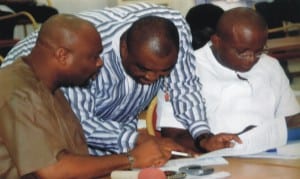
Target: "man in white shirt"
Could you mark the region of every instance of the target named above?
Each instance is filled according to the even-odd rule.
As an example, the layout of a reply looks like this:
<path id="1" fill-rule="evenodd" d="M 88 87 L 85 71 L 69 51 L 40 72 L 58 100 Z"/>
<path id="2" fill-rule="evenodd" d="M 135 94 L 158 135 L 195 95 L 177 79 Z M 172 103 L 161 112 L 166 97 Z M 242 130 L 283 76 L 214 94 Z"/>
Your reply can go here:
<path id="1" fill-rule="evenodd" d="M 277 120 L 287 121 L 287 127 L 292 127 L 299 126 L 299 115 L 300 109 L 293 92 L 289 85 L 289 81 L 277 60 L 263 53 L 267 37 L 267 25 L 259 15 L 252 9 L 240 7 L 227 11 L 221 18 L 217 25 L 217 31 L 211 38 L 211 42 L 209 42 L 202 48 L 195 52 L 197 60 L 197 73 L 200 78 L 202 85 L 202 94 L 205 99 L 206 109 L 210 132 L 216 134 L 225 133 L 237 133 L 241 131 L 246 127 L 250 125 L 259 126 Z M 175 139 L 180 143 L 193 147 L 193 141 L 196 147 L 210 151 L 215 150 L 220 148 L 206 147 L 206 141 L 211 140 L 209 135 L 203 139 L 192 139 L 181 123 L 177 121 L 168 103 L 164 100 L 161 93 L 159 93 L 158 108 L 158 127 L 162 129 L 163 136 L 168 136 Z"/>

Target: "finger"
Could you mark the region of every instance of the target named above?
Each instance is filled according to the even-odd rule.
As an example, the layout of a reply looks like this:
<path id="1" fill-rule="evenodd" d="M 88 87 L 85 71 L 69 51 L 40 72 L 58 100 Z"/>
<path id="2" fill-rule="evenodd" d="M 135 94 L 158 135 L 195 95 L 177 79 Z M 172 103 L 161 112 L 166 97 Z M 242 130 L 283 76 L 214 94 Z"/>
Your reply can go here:
<path id="1" fill-rule="evenodd" d="M 238 135 L 233 135 L 232 141 L 233 140 L 238 143 L 241 144 L 242 144 L 242 141 Z"/>
<path id="2" fill-rule="evenodd" d="M 230 148 L 234 147 L 235 143 L 232 141 L 225 141 L 227 142 L 223 142 L 223 147 L 226 148 Z"/>
<path id="3" fill-rule="evenodd" d="M 155 162 L 153 164 L 154 167 L 160 167 L 164 165 L 167 161 L 166 159 L 162 158 L 155 160 Z"/>
<path id="4" fill-rule="evenodd" d="M 172 156 L 171 151 L 167 150 L 162 150 L 163 155 L 166 159 L 170 159 Z"/>

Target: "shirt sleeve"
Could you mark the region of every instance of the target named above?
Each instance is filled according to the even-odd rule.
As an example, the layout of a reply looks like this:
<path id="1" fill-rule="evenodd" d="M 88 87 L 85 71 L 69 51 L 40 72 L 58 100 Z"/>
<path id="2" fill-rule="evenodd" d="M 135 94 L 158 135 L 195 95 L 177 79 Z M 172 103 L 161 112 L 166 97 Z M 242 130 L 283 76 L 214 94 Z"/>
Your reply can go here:
<path id="1" fill-rule="evenodd" d="M 188 129 L 194 139 L 201 134 L 209 131 L 210 130 L 207 122 L 204 101 L 201 95 L 201 84 L 199 78 L 196 74 L 195 58 L 191 44 L 191 34 L 190 30 L 186 22 L 183 17 L 181 21 L 176 21 L 179 33 L 180 41 L 180 46 L 177 64 L 176 64 L 174 69 L 171 73 L 169 78 L 165 78 L 163 89 L 164 93 L 169 93 L 171 102 L 174 110 L 174 114 L 178 121 L 180 121 L 186 129 Z"/>
<path id="2" fill-rule="evenodd" d="M 71 88 L 67 88 L 63 89 L 66 96 L 70 103 L 73 110 L 79 119 L 83 128 L 84 132 L 89 148 L 89 152 L 93 155 L 105 155 L 115 153 L 122 153 L 127 152 L 135 146 L 136 139 L 138 134 L 137 127 L 136 118 L 128 119 L 126 123 L 119 122 L 109 119 L 105 119 L 97 117 L 95 113 L 97 105 L 95 101 L 97 93 L 97 87 L 96 83 L 92 83 L 92 85 L 88 88 L 81 88 L 77 87 Z"/>
<path id="3" fill-rule="evenodd" d="M 277 103 L 276 107 L 275 116 L 290 116 L 296 114 L 300 112 L 300 108 L 294 92 L 290 86 L 290 83 L 285 73 L 277 60 L 271 59 L 274 64 L 272 69 L 271 70 L 273 71 L 269 73 L 274 76 L 276 76 L 271 79 L 274 79 L 272 84 L 274 89 L 276 90 L 276 95 Z"/>

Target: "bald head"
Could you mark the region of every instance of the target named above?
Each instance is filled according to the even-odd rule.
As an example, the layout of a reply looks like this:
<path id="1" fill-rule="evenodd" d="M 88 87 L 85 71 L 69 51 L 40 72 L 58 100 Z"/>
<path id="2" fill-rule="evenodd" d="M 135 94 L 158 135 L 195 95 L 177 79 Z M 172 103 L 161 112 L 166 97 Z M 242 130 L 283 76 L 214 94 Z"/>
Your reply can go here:
<path id="1" fill-rule="evenodd" d="M 67 47 L 72 46 L 72 45 L 77 38 L 84 37 L 91 37 L 92 35 L 93 34 L 98 36 L 99 35 L 94 26 L 89 22 L 73 15 L 65 14 L 60 14 L 51 17 L 43 24 L 39 32 L 38 38 L 37 41 L 37 45 L 46 45 L 51 48 L 64 47 L 69 48 Z"/>
<path id="2" fill-rule="evenodd" d="M 133 79 L 139 83 L 146 84 L 151 84 L 157 81 L 161 77 L 169 75 L 176 63 L 178 58 L 179 44 L 179 35 L 176 26 L 169 20 L 164 18 L 153 16 L 146 16 L 134 22 L 130 28 L 122 35 L 120 48 L 121 52 L 122 63 L 127 74 L 129 74 Z"/>
<path id="3" fill-rule="evenodd" d="M 53 91 L 62 86 L 84 85 L 90 78 L 90 77 L 97 73 L 98 69 L 103 64 L 99 56 L 103 49 L 102 45 L 101 38 L 94 25 L 87 21 L 72 15 L 60 14 L 51 17 L 43 24 L 39 32 L 36 44 L 27 58 L 26 61 L 34 70 L 39 79 L 40 79 Z"/>
<path id="4" fill-rule="evenodd" d="M 220 37 L 225 39 L 233 36 L 233 34 L 246 28 L 250 30 L 250 31 L 254 31 L 267 32 L 267 25 L 263 18 L 254 10 L 250 8 L 242 7 L 237 7 L 239 8 L 234 8 L 227 11 L 223 14 L 219 20 L 217 25 L 216 32 Z"/>
<path id="5" fill-rule="evenodd" d="M 130 28 L 127 33 L 127 39 L 126 39 L 129 51 L 136 49 L 139 47 L 146 47 L 156 55 L 160 57 L 166 56 L 175 48 L 178 52 L 179 46 L 179 37 L 177 29 L 175 25 L 171 21 L 164 18 L 153 16 L 147 16 L 136 21 Z"/>
<path id="6" fill-rule="evenodd" d="M 258 61 L 263 52 L 264 48 L 268 35 L 267 26 L 263 18 L 254 10 L 250 8 L 243 7 L 239 7 L 224 12 L 217 24 L 216 34 L 211 37 L 213 52 L 221 64 L 235 71 L 245 72 L 250 70 Z"/>

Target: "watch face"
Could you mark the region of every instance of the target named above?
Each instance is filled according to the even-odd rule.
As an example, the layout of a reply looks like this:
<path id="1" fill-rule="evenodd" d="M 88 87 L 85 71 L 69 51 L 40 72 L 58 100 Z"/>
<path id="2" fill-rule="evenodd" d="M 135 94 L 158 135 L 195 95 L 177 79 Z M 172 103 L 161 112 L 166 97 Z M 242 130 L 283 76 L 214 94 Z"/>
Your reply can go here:
<path id="1" fill-rule="evenodd" d="M 183 172 L 189 175 L 195 175 L 197 176 L 208 175 L 214 172 L 214 169 L 209 167 L 203 167 L 199 165 L 187 165 L 189 166 L 184 166 L 180 168 L 179 169 L 180 172 Z"/>
<path id="2" fill-rule="evenodd" d="M 186 177 L 186 173 L 182 172 L 171 171 L 167 170 L 168 171 L 164 171 L 165 175 L 166 175 L 167 179 L 184 179 Z"/>

